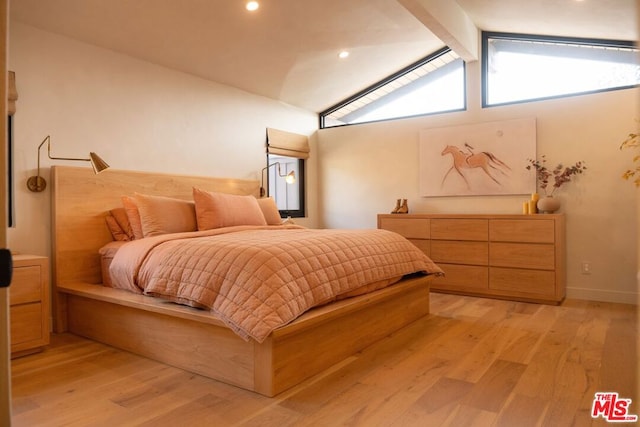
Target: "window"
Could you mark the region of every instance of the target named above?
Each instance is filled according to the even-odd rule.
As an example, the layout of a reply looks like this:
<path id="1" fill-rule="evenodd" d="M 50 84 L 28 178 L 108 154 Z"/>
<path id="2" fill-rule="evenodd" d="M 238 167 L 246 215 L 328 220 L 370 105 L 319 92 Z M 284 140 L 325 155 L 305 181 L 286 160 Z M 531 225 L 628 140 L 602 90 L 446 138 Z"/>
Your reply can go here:
<path id="1" fill-rule="evenodd" d="M 305 163 L 305 159 L 309 158 L 310 148 L 308 137 L 304 135 L 271 128 L 266 128 L 267 149 L 266 184 L 267 195 L 272 196 L 275 200 L 282 217 L 305 217 L 305 212 Z M 295 180 L 286 179 L 289 174 L 295 174 Z"/>
<path id="2" fill-rule="evenodd" d="M 483 106 L 490 106 L 601 91 L 633 87 L 640 83 L 640 70 L 638 58 L 638 50 L 632 42 L 596 40 L 537 36 L 499 33 L 483 33 L 482 39 L 483 71 Z"/>
<path id="3" fill-rule="evenodd" d="M 465 92 L 464 61 L 448 48 L 444 48 L 340 103 L 320 113 L 320 128 L 324 128 L 435 113 L 439 112 L 465 110 Z"/>
<path id="4" fill-rule="evenodd" d="M 304 160 L 296 158 L 269 154 L 268 157 L 267 194 L 275 199 L 278 208 L 282 217 L 305 217 L 304 168 Z M 295 176 L 295 182 L 289 183 L 286 178 L 292 171 Z"/>

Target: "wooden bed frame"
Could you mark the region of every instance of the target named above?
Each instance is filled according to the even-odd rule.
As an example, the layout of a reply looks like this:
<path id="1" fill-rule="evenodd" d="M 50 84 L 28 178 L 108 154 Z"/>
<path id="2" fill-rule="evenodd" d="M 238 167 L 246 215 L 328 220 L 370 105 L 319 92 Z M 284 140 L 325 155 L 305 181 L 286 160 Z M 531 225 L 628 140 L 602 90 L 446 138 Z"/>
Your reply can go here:
<path id="1" fill-rule="evenodd" d="M 174 366 L 268 396 L 273 396 L 328 368 L 429 313 L 429 276 L 409 278 L 386 289 L 312 309 L 291 323 L 274 331 L 262 344 L 241 339 L 211 313 L 116 289 L 100 286 L 102 282 L 98 249 L 112 240 L 104 219 L 109 210 L 121 206 L 121 196 L 139 193 L 191 199 L 192 187 L 235 194 L 258 194 L 258 181 L 211 178 L 113 170 L 94 175 L 91 169 L 55 166 L 52 170 L 52 214 L 54 322 L 56 332 L 70 332 Z"/>

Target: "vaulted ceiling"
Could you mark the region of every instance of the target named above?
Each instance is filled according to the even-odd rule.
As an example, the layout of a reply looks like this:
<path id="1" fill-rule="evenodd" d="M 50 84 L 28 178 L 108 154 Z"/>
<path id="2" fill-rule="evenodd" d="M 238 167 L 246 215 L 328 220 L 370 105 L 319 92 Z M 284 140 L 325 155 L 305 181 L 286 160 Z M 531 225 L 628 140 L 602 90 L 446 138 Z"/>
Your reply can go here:
<path id="1" fill-rule="evenodd" d="M 313 111 L 318 112 L 448 44 L 468 61 L 477 58 L 477 31 L 481 30 L 624 40 L 638 40 L 636 0 L 261 0 L 258 11 L 248 13 L 243 0 L 10 0 L 10 22 L 19 22 L 76 39 L 167 67 Z M 351 54 L 345 59 L 338 59 L 338 52 L 348 50 Z"/>

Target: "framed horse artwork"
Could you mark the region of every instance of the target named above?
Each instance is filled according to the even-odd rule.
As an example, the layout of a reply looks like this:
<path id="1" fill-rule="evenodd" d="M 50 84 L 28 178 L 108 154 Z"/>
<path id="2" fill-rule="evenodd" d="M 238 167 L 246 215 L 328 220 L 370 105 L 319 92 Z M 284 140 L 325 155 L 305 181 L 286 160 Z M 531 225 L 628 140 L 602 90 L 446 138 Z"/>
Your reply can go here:
<path id="1" fill-rule="evenodd" d="M 420 195 L 424 197 L 482 195 L 506 195 L 529 194 L 536 191 L 535 175 L 526 169 L 527 159 L 536 158 L 536 118 L 527 118 L 504 121 L 449 127 L 425 129 L 420 132 Z"/>

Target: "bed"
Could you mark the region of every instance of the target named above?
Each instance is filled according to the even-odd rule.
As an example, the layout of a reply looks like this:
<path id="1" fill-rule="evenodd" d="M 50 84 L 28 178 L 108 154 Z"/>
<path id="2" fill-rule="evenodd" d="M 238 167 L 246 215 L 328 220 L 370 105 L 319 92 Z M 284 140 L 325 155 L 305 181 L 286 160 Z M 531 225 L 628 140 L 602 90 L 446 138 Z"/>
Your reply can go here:
<path id="1" fill-rule="evenodd" d="M 176 304 L 176 298 L 158 298 L 145 293 L 106 286 L 100 251 L 114 239 L 105 220 L 112 208 L 120 205 L 123 195 L 140 194 L 190 200 L 194 197 L 194 188 L 214 194 L 256 196 L 259 192 L 259 182 L 251 180 L 227 179 L 129 171 L 109 170 L 97 175 L 85 168 L 54 166 L 52 170 L 52 254 L 54 325 L 56 332 L 69 332 L 82 336 L 267 396 L 273 396 L 317 374 L 429 313 L 429 283 L 434 274 L 409 274 L 390 286 L 347 298 L 333 298 L 309 309 L 305 308 L 283 324 L 266 330 L 244 332 L 221 311 L 201 309 L 200 304 Z M 294 225 L 280 227 L 303 233 L 311 232 Z M 258 230 L 242 231 L 259 235 L 265 227 L 257 226 Z"/>

